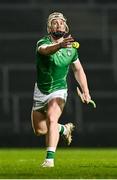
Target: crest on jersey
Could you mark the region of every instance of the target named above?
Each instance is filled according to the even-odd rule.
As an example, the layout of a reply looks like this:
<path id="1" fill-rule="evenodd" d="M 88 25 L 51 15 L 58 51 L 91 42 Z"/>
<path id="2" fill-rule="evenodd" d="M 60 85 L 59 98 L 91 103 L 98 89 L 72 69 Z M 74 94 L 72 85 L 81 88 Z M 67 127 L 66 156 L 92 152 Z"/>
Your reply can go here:
<path id="1" fill-rule="evenodd" d="M 70 56 L 72 55 L 70 54 L 72 54 L 70 49 L 67 50 L 67 55 Z"/>

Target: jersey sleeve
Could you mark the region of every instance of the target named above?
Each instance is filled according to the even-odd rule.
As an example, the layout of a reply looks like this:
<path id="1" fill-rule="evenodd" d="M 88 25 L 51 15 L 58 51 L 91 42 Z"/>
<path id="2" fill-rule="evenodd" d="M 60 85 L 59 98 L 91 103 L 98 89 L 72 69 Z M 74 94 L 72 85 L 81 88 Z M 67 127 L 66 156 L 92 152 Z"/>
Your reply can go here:
<path id="1" fill-rule="evenodd" d="M 48 39 L 46 37 L 41 39 L 37 42 L 36 47 L 36 52 L 38 48 L 42 45 L 46 45 L 50 44 L 50 40 L 49 42 Z"/>
<path id="2" fill-rule="evenodd" d="M 45 41 L 43 40 L 39 40 L 36 45 L 36 52 L 38 50 L 38 46 L 39 47 L 44 44 L 45 44 Z"/>
<path id="3" fill-rule="evenodd" d="M 37 43 L 37 47 L 38 47 L 46 43 L 47 42 L 43 39 L 39 40 Z"/>

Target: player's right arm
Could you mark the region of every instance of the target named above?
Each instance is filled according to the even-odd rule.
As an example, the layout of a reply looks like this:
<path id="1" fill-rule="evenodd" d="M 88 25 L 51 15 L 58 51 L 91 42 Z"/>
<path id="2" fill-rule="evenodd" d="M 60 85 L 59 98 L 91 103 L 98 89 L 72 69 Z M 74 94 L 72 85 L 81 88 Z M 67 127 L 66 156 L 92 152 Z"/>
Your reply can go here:
<path id="1" fill-rule="evenodd" d="M 56 52 L 61 48 L 61 44 L 59 43 L 56 43 L 52 44 L 48 44 L 50 45 L 44 44 L 38 47 L 38 52 L 43 55 L 47 55 L 52 54 Z"/>
<path id="2" fill-rule="evenodd" d="M 52 54 L 56 52 L 61 48 L 65 48 L 69 46 L 74 40 L 71 36 L 66 37 L 68 38 L 62 38 L 58 40 L 59 41 L 55 43 L 55 42 L 52 44 L 44 44 L 38 47 L 38 51 L 40 54 L 47 55 Z"/>

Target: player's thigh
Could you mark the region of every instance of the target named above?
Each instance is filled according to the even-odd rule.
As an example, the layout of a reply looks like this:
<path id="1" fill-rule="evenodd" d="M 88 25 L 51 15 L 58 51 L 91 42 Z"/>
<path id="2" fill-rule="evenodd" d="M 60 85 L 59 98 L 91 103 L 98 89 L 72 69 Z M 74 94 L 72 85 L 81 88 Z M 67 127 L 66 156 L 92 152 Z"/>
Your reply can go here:
<path id="1" fill-rule="evenodd" d="M 65 103 L 64 99 L 58 98 L 53 98 L 53 99 L 49 101 L 48 105 L 47 116 L 51 121 L 57 121 L 58 122 L 59 117 L 60 117 L 64 108 Z"/>
<path id="2" fill-rule="evenodd" d="M 35 131 L 39 131 L 39 130 L 44 132 L 42 133 L 47 132 L 46 118 L 46 114 L 43 112 L 44 113 L 41 112 L 32 110 L 31 114 L 32 126 Z"/>

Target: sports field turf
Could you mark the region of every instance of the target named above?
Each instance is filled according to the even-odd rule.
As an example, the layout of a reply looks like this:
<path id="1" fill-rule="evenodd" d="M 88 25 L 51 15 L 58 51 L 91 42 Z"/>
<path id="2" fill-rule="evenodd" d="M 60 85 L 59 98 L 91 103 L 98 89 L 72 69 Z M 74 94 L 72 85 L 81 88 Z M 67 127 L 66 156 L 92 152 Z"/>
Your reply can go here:
<path id="1" fill-rule="evenodd" d="M 42 162 L 45 156 L 45 149 L 0 149 L 0 178 L 3 179 L 8 178 L 8 179 L 12 178 L 19 179 L 19 178 L 26 179 L 24 178 L 31 179 L 78 179 L 82 178 L 83 179 L 87 179 L 98 178 L 105 179 L 109 178 L 110 179 L 117 178 L 117 149 L 92 149 L 78 148 L 74 149 L 70 148 L 67 147 L 66 149 L 58 148 L 58 149 L 56 153 L 56 166 L 53 168 L 41 168 L 40 165 Z"/>

